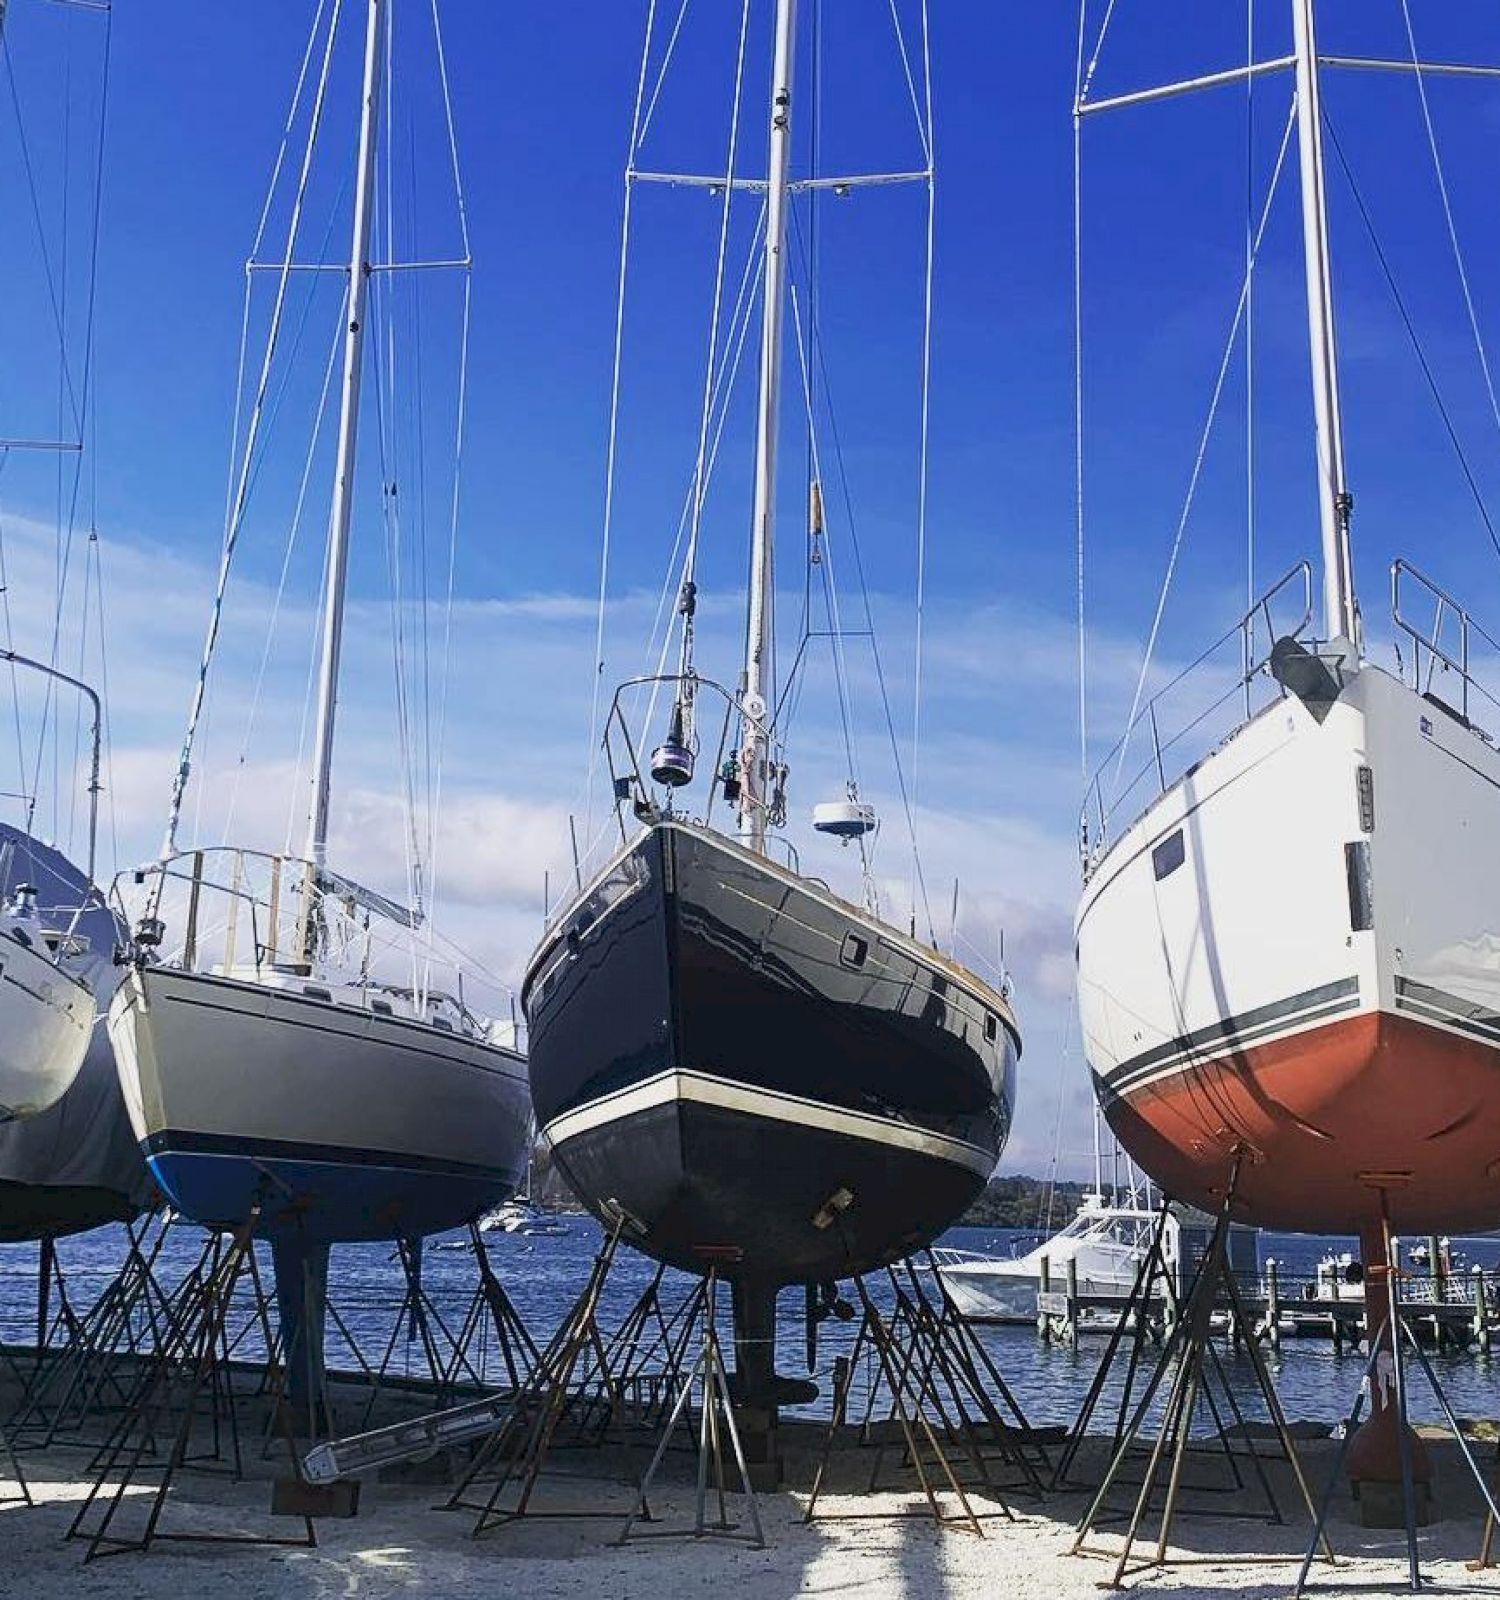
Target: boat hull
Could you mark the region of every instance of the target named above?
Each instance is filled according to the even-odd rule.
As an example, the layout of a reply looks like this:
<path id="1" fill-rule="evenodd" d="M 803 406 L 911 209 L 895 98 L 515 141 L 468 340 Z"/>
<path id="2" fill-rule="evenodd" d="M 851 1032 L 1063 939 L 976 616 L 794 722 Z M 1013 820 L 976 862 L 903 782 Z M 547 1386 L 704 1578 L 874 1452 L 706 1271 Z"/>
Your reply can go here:
<path id="1" fill-rule="evenodd" d="M 109 1027 L 131 1123 L 155 1178 L 180 1212 L 205 1225 L 239 1226 L 259 1202 L 264 1231 L 297 1230 L 308 1240 L 330 1242 L 427 1235 L 466 1223 L 512 1195 L 523 1173 L 529 1131 L 524 1066 L 517 1054 L 421 1024 L 246 981 L 140 965 L 128 971 L 110 1007 Z"/>
<path id="2" fill-rule="evenodd" d="M 120 974 L 112 957 L 128 932 L 84 871 L 56 850 L 11 825 L 0 823 L 0 853 L 9 861 L 3 892 L 8 896 L 20 881 L 35 886 L 43 926 L 69 934 L 68 968 L 92 993 L 93 1005 L 83 1062 L 60 1098 L 44 1110 L 0 1125 L 0 1243 L 59 1237 L 107 1223 L 129 1221 L 159 1200 L 125 1112 L 104 1015 Z"/>
<path id="3" fill-rule="evenodd" d="M 729 1275 L 775 1283 L 822 1281 L 869 1270 L 928 1243 L 961 1215 L 993 1171 L 1009 1127 L 1017 1043 L 1005 1001 L 934 953 L 715 834 L 681 823 L 657 824 L 596 881 L 534 958 L 523 995 L 529 1024 L 531 1084 L 538 1123 L 574 1192 L 608 1225 L 624 1214 L 634 1242 L 657 1258 L 696 1271 L 714 1262 Z"/>
<path id="4" fill-rule="evenodd" d="M 1321 719 L 1292 697 L 1269 707 L 1166 794 L 1098 862 L 1080 906 L 1077 930 L 1080 1005 L 1087 1053 L 1105 1113 L 1125 1148 L 1173 1196 L 1214 1211 L 1234 1178 L 1235 1214 L 1273 1228 L 1350 1232 L 1377 1222 L 1385 1205 L 1396 1231 L 1414 1234 L 1492 1228 L 1500 1218 L 1500 755 L 1459 717 L 1382 672 L 1365 666 Z"/>
<path id="5" fill-rule="evenodd" d="M 26 928 L 12 925 L 0 946 L 0 1125 L 34 1116 L 56 1104 L 72 1085 L 82 1065 L 92 1031 L 96 1008 L 93 993 L 59 968 L 37 949 L 20 942 Z M 31 936 L 40 941 L 40 931 L 34 928 Z"/>

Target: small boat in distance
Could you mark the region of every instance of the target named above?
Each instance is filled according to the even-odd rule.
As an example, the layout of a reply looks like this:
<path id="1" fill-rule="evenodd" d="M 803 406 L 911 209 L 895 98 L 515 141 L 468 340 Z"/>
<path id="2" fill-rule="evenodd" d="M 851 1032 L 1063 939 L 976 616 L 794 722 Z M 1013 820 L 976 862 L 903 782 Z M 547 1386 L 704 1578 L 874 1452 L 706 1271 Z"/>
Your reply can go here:
<path id="1" fill-rule="evenodd" d="M 478 1224 L 481 1232 L 499 1232 L 532 1236 L 561 1236 L 570 1232 L 567 1223 L 562 1217 L 542 1211 L 530 1199 L 518 1196 L 487 1213 Z"/>

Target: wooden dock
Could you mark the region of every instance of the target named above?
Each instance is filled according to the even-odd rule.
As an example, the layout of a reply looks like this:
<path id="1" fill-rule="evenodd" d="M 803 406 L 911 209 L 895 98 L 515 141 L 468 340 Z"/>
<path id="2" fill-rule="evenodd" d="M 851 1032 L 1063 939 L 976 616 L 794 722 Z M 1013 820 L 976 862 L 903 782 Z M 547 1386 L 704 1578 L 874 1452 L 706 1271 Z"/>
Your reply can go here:
<path id="1" fill-rule="evenodd" d="M 1275 1260 L 1267 1260 L 1264 1272 L 1255 1280 L 1239 1279 L 1240 1296 L 1249 1325 L 1244 1327 L 1226 1302 L 1221 1303 L 1214 1322 L 1228 1342 L 1237 1344 L 1251 1338 L 1277 1351 L 1285 1340 L 1321 1339 L 1331 1341 L 1336 1351 L 1359 1348 L 1364 1340 L 1364 1296 L 1359 1287 L 1307 1276 L 1285 1277 Z M 1398 1291 L 1399 1305 L 1415 1335 L 1427 1346 L 1446 1351 L 1488 1353 L 1500 1332 L 1500 1278 L 1488 1278 L 1477 1268 L 1467 1273 L 1401 1274 Z M 1063 1286 L 1054 1288 L 1045 1270 L 1037 1298 L 1037 1334 L 1044 1342 L 1076 1345 L 1083 1334 L 1110 1334 L 1127 1311 L 1127 1297 L 1081 1293 L 1072 1262 Z M 1176 1313 L 1176 1302 L 1159 1293 L 1145 1302 L 1148 1330 L 1156 1343 L 1164 1338 Z"/>

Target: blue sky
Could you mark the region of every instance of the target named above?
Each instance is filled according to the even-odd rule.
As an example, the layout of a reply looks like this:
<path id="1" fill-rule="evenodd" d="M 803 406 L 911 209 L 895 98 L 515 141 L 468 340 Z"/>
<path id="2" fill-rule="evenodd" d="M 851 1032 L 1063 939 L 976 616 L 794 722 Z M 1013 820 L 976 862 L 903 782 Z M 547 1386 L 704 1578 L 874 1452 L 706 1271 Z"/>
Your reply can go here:
<path id="1" fill-rule="evenodd" d="M 932 63 L 938 180 L 924 707 L 917 824 L 940 933 L 959 877 L 961 931 L 989 951 L 1002 925 L 1028 1041 L 1011 1169 L 1046 1165 L 1061 1098 L 1063 1167 L 1086 1157 L 1088 1089 L 1068 1032 L 1079 771 L 1075 706 L 1071 118 L 1076 12 L 1055 0 L 932 0 Z M 469 405 L 445 747 L 444 906 L 461 940 L 513 977 L 538 926 L 544 871 L 560 872 L 585 766 L 622 182 L 646 0 L 440 0 L 475 264 Z M 110 843 L 128 864 L 154 851 L 221 537 L 246 259 L 315 4 L 235 7 L 160 0 L 118 8 L 112 24 L 90 445 L 79 526 L 95 516 L 104 566 L 113 736 Z M 1091 120 L 1084 130 L 1090 720 L 1098 757 L 1120 731 L 1241 283 L 1248 188 L 1262 204 L 1287 115 L 1289 80 L 1241 89 Z M 897 726 L 911 723 L 923 195 L 915 188 L 870 191 L 820 206 L 820 335 Z M 1 436 L 58 429 L 56 298 L 75 366 L 81 360 L 101 19 L 37 0 L 12 0 L 0 116 Z M 1383 650 L 1388 560 L 1407 553 L 1491 617 L 1500 612 L 1491 547 L 1336 157 L 1330 185 L 1357 564 L 1372 641 Z M 330 278 L 298 305 L 308 332 L 245 530 L 194 815 L 211 832 L 225 822 L 275 844 L 298 805 L 296 764 L 327 482 L 315 472 L 269 654 L 265 646 L 306 429 L 339 311 Z M 719 209 L 701 190 L 639 191 L 627 308 L 607 678 L 639 671 L 694 454 Z M 1496 440 L 1412 78 L 1328 75 L 1326 108 L 1482 493 L 1500 510 Z M 1276 193 L 1254 282 L 1256 570 L 1264 582 L 1316 547 L 1295 159 Z M 336 843 L 373 879 L 398 881 L 402 831 L 391 726 L 388 582 L 368 443 L 356 538 Z M 1246 383 L 1242 346 L 1232 361 L 1165 620 L 1156 680 L 1235 620 L 1246 593 Z M 822 170 L 909 169 L 921 155 L 886 4 L 824 0 Z M 1500 226 L 1492 202 L 1500 85 L 1428 84 L 1443 171 L 1485 345 L 1500 340 Z M 431 256 L 458 244 L 426 0 L 397 0 L 397 224 Z M 721 171 L 726 157 L 738 5 L 692 0 L 642 161 L 667 170 Z M 1244 8 L 1135 0 L 1117 5 L 1095 79 L 1096 96 L 1237 63 L 1245 56 Z M 743 586 L 753 361 L 747 358 L 730 407 L 703 535 L 703 660 L 732 678 Z M 402 392 L 423 394 L 426 493 L 411 490 L 413 412 L 403 415 L 406 511 L 426 529 L 429 594 L 441 594 L 457 281 L 421 287 L 423 384 L 403 353 Z M 11 625 L 21 648 L 49 646 L 58 463 L 12 456 L 0 478 Z M 343 252 L 358 43 L 349 24 L 338 48 L 304 255 Z M 885 904 L 904 916 L 906 845 L 868 649 L 850 643 L 862 779 L 887 819 L 878 858 Z M 1409 0 L 1418 43 L 1430 59 L 1500 60 L 1500 30 L 1486 4 Z M 810 688 L 792 754 L 797 815 L 841 788 L 844 769 L 830 689 Z M 1318 11 L 1325 51 L 1400 57 L 1408 51 L 1401 0 L 1325 0 Z M 804 450 L 794 358 L 788 360 L 781 585 L 799 592 Z M 737 171 L 761 172 L 769 5 L 753 0 Z M 858 607 L 846 516 L 830 482 L 830 528 L 847 616 Z M 1259 53 L 1289 48 L 1289 5 L 1256 0 Z M 810 869 L 844 883 L 850 862 L 799 829 Z M 757 202 L 732 212 L 730 264 L 744 262 Z M 914 45 L 918 8 L 896 7 Z M 258 720 L 244 734 L 264 656 Z M 417 290 L 397 323 L 412 332 Z"/>

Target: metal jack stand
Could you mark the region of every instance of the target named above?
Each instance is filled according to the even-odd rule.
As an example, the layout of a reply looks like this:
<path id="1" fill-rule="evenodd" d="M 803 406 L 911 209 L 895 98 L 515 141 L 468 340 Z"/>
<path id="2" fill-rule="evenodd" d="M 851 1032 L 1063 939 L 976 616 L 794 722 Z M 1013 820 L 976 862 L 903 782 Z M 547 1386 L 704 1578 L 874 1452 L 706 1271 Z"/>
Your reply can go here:
<path id="1" fill-rule="evenodd" d="M 161 1523 L 176 1474 L 188 1464 L 201 1402 L 208 1401 L 206 1416 L 217 1448 L 221 1405 L 227 1395 L 228 1320 L 235 1290 L 246 1267 L 259 1214 L 258 1208 L 233 1236 L 211 1235 L 198 1266 L 176 1296 L 174 1332 L 143 1374 L 135 1402 L 117 1425 L 102 1452 L 99 1472 L 66 1535 L 87 1540 L 85 1559 L 128 1551 L 146 1553 L 156 1541 L 231 1543 L 311 1547 L 317 1543 L 312 1521 L 305 1517 L 303 1538 L 161 1530 Z M 110 1531 L 132 1486 L 147 1472 L 159 1478 L 145 1505 L 145 1524 L 135 1538 Z M 159 1436 L 171 1438 L 164 1460 L 147 1461 Z M 238 1477 L 239 1453 L 237 1434 L 234 1440 L 234 1471 Z M 295 1472 L 295 1450 L 289 1435 L 285 1442 Z M 232 1400 L 226 1411 L 234 1429 Z"/>
<path id="2" fill-rule="evenodd" d="M 983 1461 L 991 1451 L 1019 1477 L 1003 1487 L 1022 1490 L 1039 1500 L 1044 1497 L 1051 1468 L 1046 1446 L 1061 1439 L 1061 1430 L 1033 1428 L 995 1361 L 949 1295 L 930 1250 L 925 1261 L 927 1287 L 910 1260 L 888 1271 L 897 1294 L 911 1309 L 912 1320 L 931 1355 L 927 1382 L 939 1381 L 952 1396 L 961 1429 Z M 981 1472 L 982 1481 L 989 1485 L 988 1472 Z"/>
<path id="3" fill-rule="evenodd" d="M 403 1296 L 379 1361 L 375 1364 L 369 1394 L 361 1421 L 361 1431 L 367 1429 L 382 1389 L 392 1369 L 404 1328 L 407 1344 L 420 1346 L 418 1375 L 432 1386 L 439 1410 L 452 1406 L 457 1385 L 465 1381 L 479 1391 L 485 1387 L 482 1370 L 471 1358 L 470 1345 L 485 1326 L 485 1286 L 483 1278 L 458 1334 L 454 1333 L 426 1289 L 423 1268 L 423 1240 L 400 1237 L 394 1242 L 404 1281 Z M 473 1244 L 482 1273 L 488 1273 L 499 1293 L 499 1302 L 491 1302 L 508 1366 L 515 1370 L 516 1360 L 510 1344 L 520 1320 L 494 1276 L 476 1230 Z M 522 1329 L 521 1359 L 531 1341 Z"/>
<path id="4" fill-rule="evenodd" d="M 125 1261 L 86 1313 L 67 1322 L 67 1342 L 39 1362 L 8 1427 L 13 1442 L 20 1448 L 47 1448 L 54 1444 L 99 1444 L 84 1433 L 102 1414 L 127 1407 L 141 1361 L 148 1361 L 170 1336 L 174 1317 L 172 1299 L 156 1279 L 156 1267 L 173 1225 L 162 1218 L 148 1247 L 146 1241 L 154 1219 L 127 1226 L 128 1249 Z M 52 1336 L 64 1325 L 61 1320 L 53 1325 Z"/>
<path id="5" fill-rule="evenodd" d="M 690 1330 L 702 1329 L 698 1356 L 683 1379 L 665 1427 L 616 1542 L 623 1546 L 632 1536 L 638 1521 L 651 1520 L 647 1496 L 681 1419 L 689 1422 L 694 1385 L 699 1385 L 695 1514 L 691 1529 L 654 1529 L 635 1536 L 656 1538 L 717 1536 L 747 1543 L 754 1548 L 764 1548 L 765 1540 L 757 1504 L 735 1420 L 716 1322 L 718 1281 L 717 1270 L 713 1268 L 689 1301 L 685 1325 Z M 728 1517 L 724 1446 L 727 1433 L 752 1531 L 745 1531 Z M 712 1469 L 718 1516 L 713 1522 L 707 1519 L 709 1465 Z"/>
<path id="6" fill-rule="evenodd" d="M 35 1504 L 19 1458 L 9 1440 L 0 1433 L 0 1452 L 3 1452 L 3 1460 L 9 1463 L 10 1471 L 17 1486 L 16 1492 L 8 1495 L 0 1495 L 0 1505 L 19 1503 L 28 1506 Z"/>
<path id="7" fill-rule="evenodd" d="M 493 1267 L 478 1225 L 470 1224 L 469 1234 L 480 1278 L 457 1337 L 453 1358 L 444 1379 L 450 1399 L 461 1370 L 478 1374 L 477 1382 L 485 1384 L 491 1350 L 491 1339 L 505 1371 L 507 1388 L 517 1392 L 530 1377 L 540 1360 L 540 1352 Z M 478 1343 L 477 1357 L 473 1348 Z"/>
<path id="8" fill-rule="evenodd" d="M 1293 1594 L 1299 1598 L 1312 1587 L 1327 1589 L 1332 1585 L 1309 1586 L 1308 1577 L 1317 1538 L 1323 1531 L 1336 1485 L 1340 1482 L 1372 1383 L 1389 1377 L 1399 1454 L 1407 1561 L 1407 1589 L 1417 1594 L 1430 1582 L 1421 1571 L 1417 1529 L 1418 1521 L 1411 1439 L 1408 1426 L 1408 1385 L 1404 1346 L 1409 1344 L 1469 1471 L 1486 1504 L 1487 1512 L 1480 1553 L 1470 1570 L 1480 1570 L 1490 1565 L 1494 1532 L 1500 1516 L 1495 1499 L 1430 1362 L 1415 1333 L 1396 1302 L 1391 1266 L 1394 1261 L 1386 1196 L 1382 1190 L 1382 1238 L 1384 1247 L 1385 1281 L 1391 1284 L 1389 1312 L 1372 1337 L 1358 1393 L 1346 1422 L 1343 1437 L 1317 1513 L 1313 1547 L 1304 1559 Z M 1339 1585 L 1343 1588 L 1370 1587 L 1366 1585 Z"/>
<path id="9" fill-rule="evenodd" d="M 1115 1562 L 1107 1587 L 1122 1588 L 1126 1579 L 1147 1570 L 1206 1559 L 1168 1555 L 1175 1518 L 1196 1509 L 1183 1503 L 1182 1495 L 1195 1489 L 1243 1491 L 1247 1486 L 1223 1420 L 1227 1412 L 1247 1447 L 1245 1454 L 1266 1509 L 1260 1511 L 1216 1509 L 1219 1516 L 1255 1517 L 1278 1524 L 1284 1521 L 1266 1472 L 1266 1462 L 1256 1448 L 1211 1338 L 1211 1318 L 1221 1291 L 1232 1315 L 1251 1325 L 1226 1257 L 1231 1212 L 1226 1198 L 1204 1259 L 1197 1270 L 1180 1315 L 1112 1456 L 1104 1478 L 1080 1521 L 1070 1554 L 1102 1557 Z M 1155 1400 L 1170 1372 L 1171 1382 L 1120 1550 L 1088 1545 L 1088 1536 L 1117 1515 L 1106 1510 L 1111 1491 L 1130 1482 L 1122 1475 L 1144 1431 Z M 1309 1563 L 1321 1543 L 1330 1564 L 1336 1559 L 1313 1502 L 1273 1384 L 1256 1341 L 1247 1345 L 1256 1383 L 1315 1529 Z M 1209 1409 L 1232 1480 L 1231 1485 L 1193 1485 L 1184 1482 L 1184 1467 L 1193 1448 L 1190 1437 L 1201 1400 Z M 1131 1559 L 1145 1522 L 1155 1513 L 1159 1532 L 1152 1554 Z M 1278 1560 L 1291 1558 L 1247 1556 L 1245 1561 Z M 1159 1487 L 1163 1492 L 1159 1509 L 1152 1508 Z"/>
<path id="10" fill-rule="evenodd" d="M 836 1364 L 833 1413 L 803 1519 L 813 1521 L 837 1437 L 847 1423 L 851 1390 L 863 1356 L 873 1352 L 878 1367 L 866 1397 L 859 1430 L 866 1443 L 877 1430 L 887 1432 L 894 1421 L 904 1446 L 902 1463 L 914 1471 L 931 1517 L 941 1527 L 957 1527 L 983 1537 L 982 1516 L 975 1508 L 944 1444 L 959 1440 L 967 1451 L 980 1487 L 999 1501 L 1001 1517 L 1015 1519 L 999 1487 L 992 1482 L 983 1454 L 961 1426 L 962 1402 L 951 1365 L 930 1342 L 931 1332 L 919 1306 L 891 1273 L 897 1308 L 888 1319 L 874 1303 L 865 1279 L 855 1280 L 863 1314 L 851 1353 Z M 869 1490 L 875 1490 L 888 1444 L 879 1438 L 869 1478 Z M 904 1510 L 893 1513 L 871 1512 L 839 1513 L 840 1521 L 913 1515 Z M 886 1416 L 877 1423 L 874 1410 L 882 1396 L 889 1400 Z M 959 1504 L 956 1514 L 945 1510 L 941 1496 L 948 1492 Z"/>
<path id="11" fill-rule="evenodd" d="M 598 1319 L 599 1302 L 620 1242 L 619 1224 L 602 1245 L 583 1293 L 540 1357 L 532 1374 L 510 1401 L 499 1408 L 490 1400 L 448 1414 L 462 1426 L 463 1411 L 474 1410 L 478 1432 L 489 1435 L 444 1507 L 477 1511 L 474 1537 L 524 1517 L 590 1518 L 615 1514 L 604 1510 L 535 1510 L 531 1504 L 562 1421 L 582 1394 L 602 1389 L 602 1402 L 618 1425 L 623 1413 L 622 1397 Z M 484 1499 L 466 1499 L 471 1488 L 497 1468 L 498 1472 Z M 505 1504 L 511 1488 L 518 1490 L 514 1504 Z M 433 1423 L 443 1428 L 441 1415 Z"/>
<path id="12" fill-rule="evenodd" d="M 1164 1253 L 1165 1233 L 1170 1214 L 1170 1203 L 1163 1198 L 1153 1227 L 1149 1249 L 1137 1272 L 1129 1294 L 1110 1333 L 1105 1350 L 1056 1465 L 1050 1485 L 1052 1489 L 1077 1488 L 1098 1489 L 1097 1481 L 1081 1482 L 1072 1475 L 1092 1421 L 1127 1336 L 1130 1343 L 1108 1457 L 1113 1460 L 1124 1439 L 1148 1341 L 1152 1339 L 1150 1310 L 1159 1295 L 1173 1325 L 1181 1319 L 1176 1290 Z"/>

